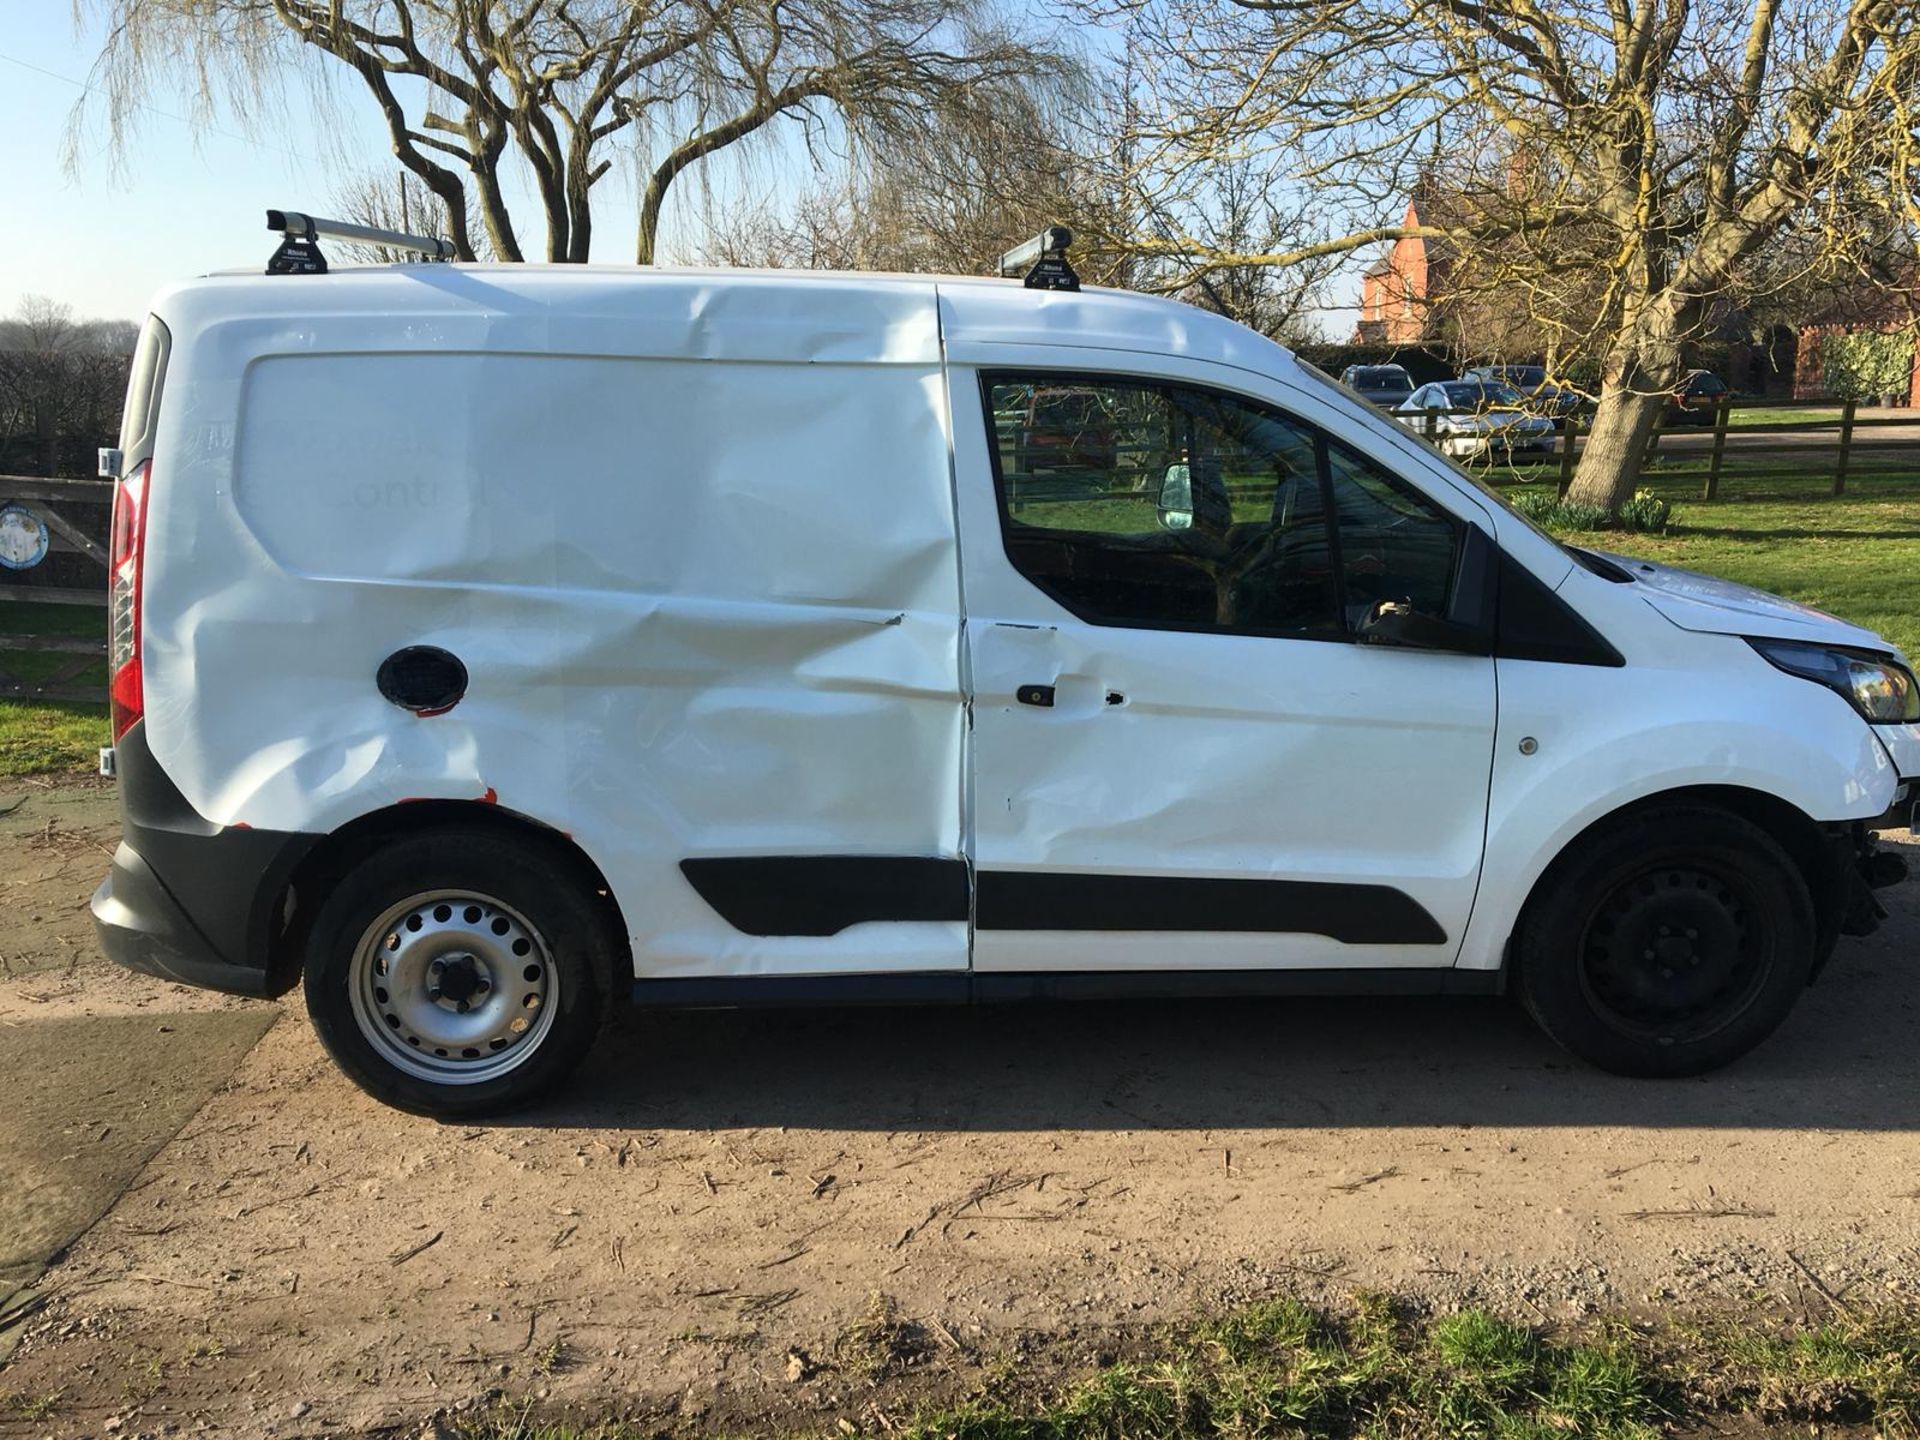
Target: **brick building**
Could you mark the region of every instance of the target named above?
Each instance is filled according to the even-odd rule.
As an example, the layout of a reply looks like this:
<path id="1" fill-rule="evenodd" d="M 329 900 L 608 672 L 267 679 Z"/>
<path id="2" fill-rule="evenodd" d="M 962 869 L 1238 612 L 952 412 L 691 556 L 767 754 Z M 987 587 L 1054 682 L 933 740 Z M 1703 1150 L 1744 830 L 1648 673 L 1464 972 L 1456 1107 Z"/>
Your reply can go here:
<path id="1" fill-rule="evenodd" d="M 1418 344 L 1430 337 L 1435 324 L 1436 294 L 1443 293 L 1452 258 L 1445 243 L 1416 236 L 1400 239 L 1364 273 L 1355 344 Z M 1410 228 L 1425 224 L 1421 212 L 1422 196 L 1417 195 L 1408 202 L 1402 225 Z"/>

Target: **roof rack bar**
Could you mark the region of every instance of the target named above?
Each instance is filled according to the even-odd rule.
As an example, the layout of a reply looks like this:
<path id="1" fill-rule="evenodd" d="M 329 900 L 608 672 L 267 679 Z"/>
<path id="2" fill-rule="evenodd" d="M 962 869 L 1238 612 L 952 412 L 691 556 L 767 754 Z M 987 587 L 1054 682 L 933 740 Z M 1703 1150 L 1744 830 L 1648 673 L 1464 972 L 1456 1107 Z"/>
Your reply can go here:
<path id="1" fill-rule="evenodd" d="M 1002 255 L 999 273 L 1004 276 L 1022 275 L 1025 287 L 1071 291 L 1079 290 L 1079 279 L 1067 261 L 1067 251 L 1074 237 L 1069 228 L 1057 225 L 1048 227 L 1030 240 Z"/>
<path id="2" fill-rule="evenodd" d="M 301 212 L 270 209 L 266 212 L 267 229 L 281 233 L 283 242 L 268 262 L 268 274 L 327 273 L 327 264 L 316 242 L 322 236 L 418 253 L 439 261 L 452 261 L 456 252 L 452 242 L 438 237 L 416 235 L 306 215 Z"/>

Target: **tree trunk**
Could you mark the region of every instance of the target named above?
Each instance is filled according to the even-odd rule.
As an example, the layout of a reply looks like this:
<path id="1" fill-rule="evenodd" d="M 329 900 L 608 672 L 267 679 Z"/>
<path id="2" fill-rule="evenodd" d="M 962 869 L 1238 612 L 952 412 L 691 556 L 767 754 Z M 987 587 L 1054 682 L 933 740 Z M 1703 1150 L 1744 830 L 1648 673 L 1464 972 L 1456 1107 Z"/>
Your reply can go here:
<path id="1" fill-rule="evenodd" d="M 636 265 L 647 266 L 655 264 L 659 225 L 666 192 L 673 176 L 656 172 L 650 179 L 643 193 L 637 229 L 636 248 Z"/>
<path id="2" fill-rule="evenodd" d="M 1654 428 L 1668 397 L 1666 392 L 1642 393 L 1615 382 L 1605 387 L 1567 496 L 1569 501 L 1615 509 L 1631 498 L 1638 482 L 1641 464 Z"/>
<path id="3" fill-rule="evenodd" d="M 1607 357 L 1600 402 L 1567 497 L 1572 502 L 1616 509 L 1632 497 L 1649 440 L 1681 370 L 1680 317 L 1667 294 L 1649 297 L 1625 326 Z"/>
<path id="4" fill-rule="evenodd" d="M 569 165 L 566 188 L 567 202 L 570 217 L 568 250 L 565 258 L 572 263 L 587 263 L 590 258 L 592 235 L 592 214 L 589 194 L 591 167 L 591 157 L 583 154 L 573 159 Z"/>
<path id="5" fill-rule="evenodd" d="M 523 257 L 501 188 L 498 170 L 507 140 L 505 128 L 491 123 L 473 146 L 476 159 L 473 167 L 482 221 L 490 242 L 494 259 L 504 262 L 519 263 Z"/>

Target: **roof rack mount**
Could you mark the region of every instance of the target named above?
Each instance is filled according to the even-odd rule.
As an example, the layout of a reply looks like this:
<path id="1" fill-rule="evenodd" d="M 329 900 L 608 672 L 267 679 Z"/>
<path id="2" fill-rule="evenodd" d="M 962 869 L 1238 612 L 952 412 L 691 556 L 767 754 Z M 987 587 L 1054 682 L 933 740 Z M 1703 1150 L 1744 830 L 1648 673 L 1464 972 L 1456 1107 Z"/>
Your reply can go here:
<path id="1" fill-rule="evenodd" d="M 1081 283 L 1067 260 L 1067 251 L 1074 238 L 1069 227 L 1055 225 L 1047 228 L 1027 242 L 1002 254 L 999 273 L 1004 276 L 1021 275 L 1026 288 L 1078 291 Z"/>
<path id="2" fill-rule="evenodd" d="M 282 234 L 282 242 L 268 261 L 266 274 L 325 274 L 329 266 L 317 243 L 320 235 L 422 254 L 435 261 L 451 261 L 456 254 L 453 244 L 447 240 L 314 217 L 299 212 L 270 209 L 266 212 L 268 230 Z"/>

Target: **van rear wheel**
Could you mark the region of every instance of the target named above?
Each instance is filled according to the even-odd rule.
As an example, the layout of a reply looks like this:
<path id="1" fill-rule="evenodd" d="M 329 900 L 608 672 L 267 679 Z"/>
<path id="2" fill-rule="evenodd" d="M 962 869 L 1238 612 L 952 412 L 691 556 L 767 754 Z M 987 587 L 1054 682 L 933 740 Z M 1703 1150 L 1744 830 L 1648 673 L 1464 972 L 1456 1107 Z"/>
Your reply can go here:
<path id="1" fill-rule="evenodd" d="M 1705 807 L 1678 807 L 1638 812 L 1582 838 L 1541 880 L 1516 933 L 1515 974 L 1519 995 L 1543 1030 L 1570 1052 L 1607 1071 L 1638 1076 L 1690 1076 L 1726 1065 L 1761 1042 L 1782 1022 L 1810 978 L 1815 954 L 1816 916 L 1804 878 L 1790 856 L 1765 831 L 1737 815 Z"/>
<path id="2" fill-rule="evenodd" d="M 314 919 L 303 974 L 309 1013 L 324 1045 L 346 1074 L 372 1096 L 406 1111 L 449 1119 L 500 1111 L 529 1101 L 563 1078 L 589 1047 L 606 1012 L 613 974 L 613 948 L 594 899 L 552 852 L 492 834 L 442 828 L 400 838 L 369 855 L 334 887 Z"/>

